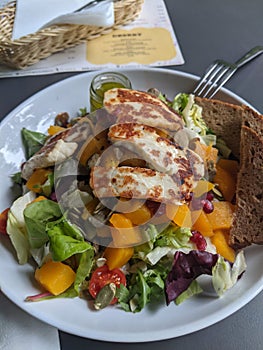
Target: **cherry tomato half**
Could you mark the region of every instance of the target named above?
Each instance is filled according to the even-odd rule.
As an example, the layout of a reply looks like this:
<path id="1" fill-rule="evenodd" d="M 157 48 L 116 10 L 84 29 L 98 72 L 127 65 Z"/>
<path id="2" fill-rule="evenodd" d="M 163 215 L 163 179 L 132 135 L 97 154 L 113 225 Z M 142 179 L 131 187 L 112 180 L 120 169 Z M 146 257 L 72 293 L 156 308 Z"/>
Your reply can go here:
<path id="1" fill-rule="evenodd" d="M 7 224 L 9 208 L 6 209 L 2 212 L 0 214 L 0 233 L 5 234 L 7 234 L 6 228 Z"/>
<path id="2" fill-rule="evenodd" d="M 124 274 L 120 269 L 116 268 L 110 271 L 107 265 L 103 265 L 103 266 L 97 268 L 92 274 L 89 285 L 89 292 L 94 299 L 97 295 L 100 290 L 106 285 L 110 283 L 114 283 L 118 288 L 121 284 L 126 285 L 126 278 Z M 117 302 L 117 298 L 114 298 L 111 304 L 113 304 Z"/>

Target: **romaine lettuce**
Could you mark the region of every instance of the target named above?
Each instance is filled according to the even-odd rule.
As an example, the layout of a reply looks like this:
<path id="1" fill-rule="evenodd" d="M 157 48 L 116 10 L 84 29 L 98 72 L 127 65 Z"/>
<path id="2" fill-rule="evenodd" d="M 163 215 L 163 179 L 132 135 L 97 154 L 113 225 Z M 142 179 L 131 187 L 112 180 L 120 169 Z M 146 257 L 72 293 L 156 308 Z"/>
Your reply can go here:
<path id="1" fill-rule="evenodd" d="M 193 249 L 193 245 L 190 241 L 190 237 L 192 236 L 191 230 L 188 228 L 181 228 L 171 222 L 168 226 L 158 232 L 157 227 L 153 225 L 149 225 L 145 231 L 148 236 L 149 240 L 142 245 L 135 247 L 135 253 L 134 257 L 141 259 L 154 266 L 162 257 L 167 256 L 174 256 L 175 251 L 179 250 L 187 252 Z"/>
<path id="2" fill-rule="evenodd" d="M 14 247 L 15 248 L 19 264 L 24 264 L 27 262 L 30 255 L 30 246 L 27 233 L 26 225 L 23 213 L 28 204 L 32 202 L 35 198 L 35 193 L 30 191 L 24 195 L 15 200 L 10 208 L 8 216 L 7 227 L 7 232 Z"/>
<path id="3" fill-rule="evenodd" d="M 189 129 L 193 131 L 197 134 L 201 136 L 203 136 L 207 134 L 208 128 L 202 117 L 202 108 L 196 104 L 195 103 L 193 94 L 188 94 L 182 93 L 177 95 L 176 95 L 172 103 L 172 108 L 174 108 L 177 112 L 181 114 L 184 120 L 185 124 L 185 126 Z"/>
<path id="4" fill-rule="evenodd" d="M 224 292 L 232 287 L 236 283 L 238 279 L 241 275 L 246 269 L 246 264 L 243 250 L 237 254 L 235 261 L 233 265 L 227 261 L 221 256 L 219 258 L 212 270 L 212 281 L 214 288 L 216 292 L 220 297 Z"/>

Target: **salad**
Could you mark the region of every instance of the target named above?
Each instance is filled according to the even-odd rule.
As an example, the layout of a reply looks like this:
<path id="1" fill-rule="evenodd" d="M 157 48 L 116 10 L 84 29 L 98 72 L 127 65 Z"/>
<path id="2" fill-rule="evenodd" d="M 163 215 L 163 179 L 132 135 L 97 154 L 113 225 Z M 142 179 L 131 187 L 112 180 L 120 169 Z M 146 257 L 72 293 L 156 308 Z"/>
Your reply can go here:
<path id="1" fill-rule="evenodd" d="M 149 136 L 164 140 L 160 147 L 175 145 L 179 154 L 185 150 L 195 159 L 189 175 L 193 182 L 178 181 L 179 196 L 172 200 L 154 195 L 144 195 L 154 181 L 161 180 L 164 189 L 171 190 L 166 176 L 158 177 L 161 172 L 150 169 L 152 164 L 159 165 L 154 142 L 150 147 L 152 154 L 150 158 L 145 157 L 148 150 L 134 140 L 117 140 L 112 114 L 106 108 L 90 114 L 83 108 L 77 118 L 70 118 L 66 112 L 58 115 L 46 134 L 26 129 L 21 131 L 25 152 L 26 162 L 21 167 L 21 172 L 14 175 L 12 180 L 21 187 L 21 195 L 0 215 L 0 231 L 8 235 L 16 252 L 19 265 L 33 260 L 36 267 L 34 275 L 39 284 L 39 294 L 27 296 L 26 301 L 38 301 L 54 298 L 70 298 L 79 297 L 89 299 L 96 310 L 113 305 L 129 312 L 139 312 L 150 303 L 161 301 L 168 305 L 172 302 L 179 304 L 191 297 L 207 291 L 203 277 L 208 276 L 215 295 L 221 296 L 236 283 L 246 269 L 245 257 L 243 251 L 236 252 L 228 245 L 227 240 L 234 210 L 234 191 L 221 179 L 219 169 L 237 169 L 238 162 L 229 158 L 231 152 L 206 125 L 202 117 L 202 109 L 195 103 L 193 94 L 178 94 L 171 102 L 161 92 L 150 89 L 150 96 L 160 101 L 179 118 L 182 125 L 180 132 L 159 128 L 144 128 L 144 137 Z M 144 186 L 132 188 L 133 195 L 129 197 L 123 186 L 128 175 L 132 179 L 135 174 Z M 108 174 L 117 167 L 119 173 L 112 173 L 111 180 L 115 177 L 118 181 L 112 195 L 103 195 L 103 191 L 109 187 Z"/>

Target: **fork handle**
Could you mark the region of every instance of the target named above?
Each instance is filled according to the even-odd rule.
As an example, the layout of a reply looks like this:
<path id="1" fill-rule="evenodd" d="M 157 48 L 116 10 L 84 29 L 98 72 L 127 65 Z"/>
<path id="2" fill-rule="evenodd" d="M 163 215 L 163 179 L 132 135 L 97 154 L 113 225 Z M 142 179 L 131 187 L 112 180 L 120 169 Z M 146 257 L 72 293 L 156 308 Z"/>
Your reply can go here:
<path id="1" fill-rule="evenodd" d="M 85 9 L 87 9 L 96 5 L 101 2 L 106 1 L 104 0 L 94 0 L 90 2 L 89 2 L 83 6 L 75 10 L 74 13 L 79 12 L 80 12 Z"/>
<path id="2" fill-rule="evenodd" d="M 237 61 L 236 60 L 235 64 L 237 67 L 238 68 L 242 66 L 250 61 L 262 53 L 263 53 L 263 46 L 256 46 L 248 52 L 242 57 Z"/>

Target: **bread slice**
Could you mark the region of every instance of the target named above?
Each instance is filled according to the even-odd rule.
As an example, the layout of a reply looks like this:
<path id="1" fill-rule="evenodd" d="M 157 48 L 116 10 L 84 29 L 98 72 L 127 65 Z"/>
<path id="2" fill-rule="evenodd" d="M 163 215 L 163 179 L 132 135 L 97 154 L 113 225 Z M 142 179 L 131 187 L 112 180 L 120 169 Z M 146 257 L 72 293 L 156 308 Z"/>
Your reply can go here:
<path id="1" fill-rule="evenodd" d="M 236 249 L 240 249 L 252 244 L 263 244 L 263 116 L 259 114 L 249 107 L 244 105 L 240 106 L 217 100 L 212 100 L 195 97 L 196 103 L 203 108 L 202 114 L 207 124 L 218 136 L 222 137 L 228 146 L 232 149 L 232 153 L 240 160 L 240 170 L 238 175 L 236 195 L 236 210 L 231 230 L 229 244 Z"/>
<path id="2" fill-rule="evenodd" d="M 261 115 L 256 112 L 249 107 L 247 106 L 241 106 L 243 107 L 242 124 L 253 130 L 262 138 L 263 136 L 263 115 Z"/>
<path id="3" fill-rule="evenodd" d="M 263 244 L 263 138 L 261 138 L 257 132 L 245 125 L 241 128 L 241 139 L 240 170 L 238 176 L 236 196 L 236 210 L 234 216 L 233 224 L 230 233 L 230 245 L 237 249 L 242 248 L 251 244 Z M 253 123 L 256 130 L 259 123 L 255 119 L 254 124 L 251 120 L 251 126 Z M 263 119 L 258 118 L 259 121 Z M 262 134 L 262 128 L 260 131 Z"/>
<path id="4" fill-rule="evenodd" d="M 241 106 L 217 100 L 212 100 L 204 98 L 195 97 L 195 101 L 198 105 L 202 107 L 202 114 L 205 121 L 207 125 L 215 134 L 223 139 L 227 145 L 232 151 L 233 155 L 239 159 L 240 153 L 240 137 L 241 131 L 242 119 L 244 112 L 244 108 Z"/>

